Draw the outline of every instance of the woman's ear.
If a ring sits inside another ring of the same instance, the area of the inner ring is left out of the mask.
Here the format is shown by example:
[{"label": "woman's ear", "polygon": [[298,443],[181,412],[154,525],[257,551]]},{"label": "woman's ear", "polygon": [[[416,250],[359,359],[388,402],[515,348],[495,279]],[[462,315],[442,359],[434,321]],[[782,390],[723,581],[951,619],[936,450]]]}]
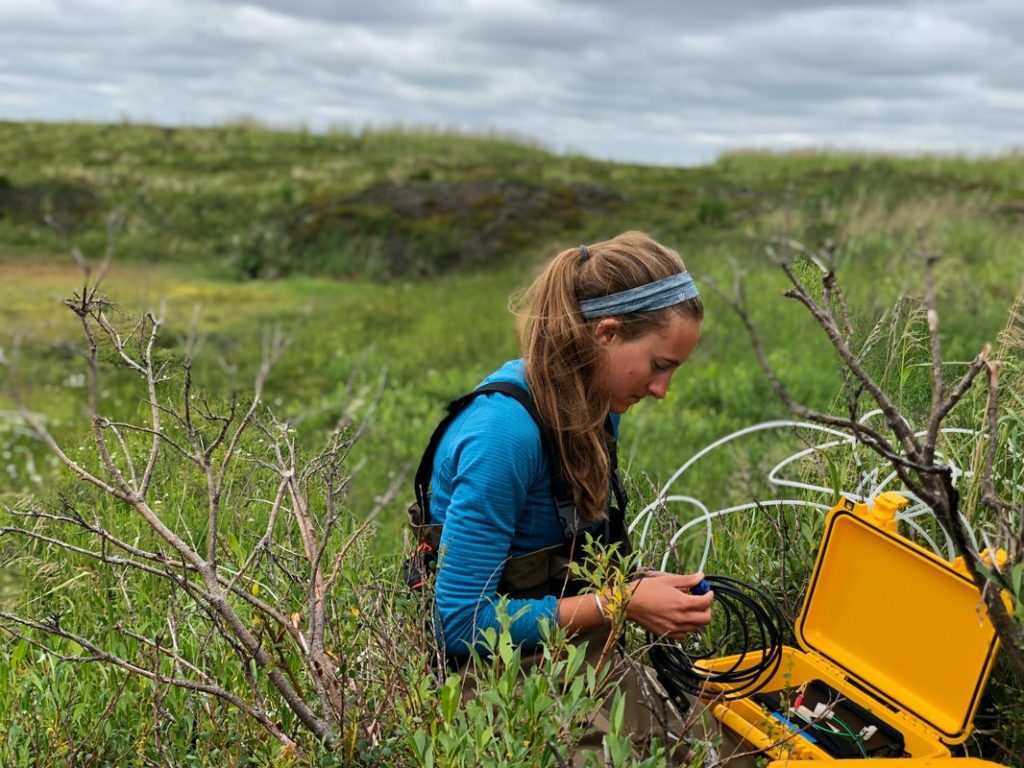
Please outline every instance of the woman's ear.
[{"label": "woman's ear", "polygon": [[619,337],[621,330],[621,322],[614,318],[603,318],[597,324],[594,329],[595,337],[599,345],[606,346],[612,343],[615,339]]}]

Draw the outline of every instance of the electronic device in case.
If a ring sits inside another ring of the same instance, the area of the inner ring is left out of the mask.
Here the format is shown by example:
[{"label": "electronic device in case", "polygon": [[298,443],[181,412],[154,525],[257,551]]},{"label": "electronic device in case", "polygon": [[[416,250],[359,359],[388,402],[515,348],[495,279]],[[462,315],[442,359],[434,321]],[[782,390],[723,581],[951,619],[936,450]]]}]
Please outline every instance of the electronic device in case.
[{"label": "electronic device in case", "polygon": [[[731,701],[720,700],[726,689],[708,686],[701,694],[715,717],[745,742],[772,758],[771,768],[870,758],[901,765],[978,767],[996,765],[972,758],[954,758],[950,748],[966,741],[999,645],[979,592],[960,560],[950,563],[897,533],[896,511],[908,502],[902,495],[884,492],[870,506],[843,498],[829,513],[801,612],[794,627],[798,648],[784,647],[782,662],[755,696]],[[731,656],[700,662],[710,670],[735,668],[739,657]],[[1001,552],[986,557],[1004,558]]]}]

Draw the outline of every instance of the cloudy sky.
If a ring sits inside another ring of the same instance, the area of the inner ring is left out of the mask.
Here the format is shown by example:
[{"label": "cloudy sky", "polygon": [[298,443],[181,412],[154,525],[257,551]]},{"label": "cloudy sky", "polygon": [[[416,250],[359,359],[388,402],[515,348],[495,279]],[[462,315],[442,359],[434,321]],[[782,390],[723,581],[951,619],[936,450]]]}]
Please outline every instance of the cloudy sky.
[{"label": "cloudy sky", "polygon": [[401,124],[529,136],[552,149],[620,160],[673,165],[703,163],[732,148],[864,148],[888,151],[998,153],[1024,144],[1024,0],[952,0],[940,2],[763,0],[231,0],[0,0],[0,119],[117,121],[122,119],[169,124],[211,124],[249,116],[279,126],[305,125],[312,129]]}]

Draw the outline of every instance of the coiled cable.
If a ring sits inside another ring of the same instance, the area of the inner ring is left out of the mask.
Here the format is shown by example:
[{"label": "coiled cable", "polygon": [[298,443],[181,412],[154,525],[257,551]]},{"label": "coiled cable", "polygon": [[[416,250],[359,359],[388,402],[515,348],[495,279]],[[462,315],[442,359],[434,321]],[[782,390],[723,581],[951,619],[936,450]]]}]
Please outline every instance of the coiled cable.
[{"label": "coiled cable", "polygon": [[[775,600],[759,587],[727,576],[707,576],[691,593],[704,595],[710,588],[715,594],[715,610],[724,622],[714,646],[703,645],[703,633],[695,633],[683,641],[659,639],[648,634],[648,655],[662,685],[682,712],[689,707],[687,696],[712,695],[717,699],[729,701],[749,697],[770,682],[781,664],[785,621]],[[699,663],[724,656],[726,643],[737,643],[740,650],[727,668],[714,669]]]}]

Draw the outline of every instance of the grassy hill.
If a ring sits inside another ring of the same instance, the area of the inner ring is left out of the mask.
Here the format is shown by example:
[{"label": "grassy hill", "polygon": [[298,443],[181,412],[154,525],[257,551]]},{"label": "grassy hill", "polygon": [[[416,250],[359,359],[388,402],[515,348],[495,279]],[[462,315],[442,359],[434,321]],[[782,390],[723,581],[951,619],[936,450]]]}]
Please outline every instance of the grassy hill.
[{"label": "grassy hill", "polygon": [[[967,360],[998,332],[1020,287],[1024,222],[1024,157],[980,160],[862,156],[736,154],[702,168],[672,169],[609,164],[493,138],[403,132],[316,134],[277,132],[250,125],[182,129],[129,125],[0,124],[0,263],[12,278],[4,281],[0,318],[9,332],[52,344],[45,331],[60,317],[49,300],[77,283],[70,274],[57,289],[54,272],[24,273],[25,265],[67,265],[72,246],[94,258],[105,252],[109,212],[124,206],[111,293],[127,309],[136,311],[166,300],[170,333],[184,334],[195,306],[201,304],[200,327],[241,372],[254,370],[261,329],[278,322],[295,329],[296,341],[270,387],[286,406],[330,402],[357,360],[368,370],[387,368],[396,423],[430,421],[443,402],[516,353],[512,318],[503,310],[507,296],[527,282],[535,266],[562,248],[636,227],[677,248],[700,279],[729,293],[736,274],[743,274],[754,314],[775,363],[800,396],[827,408],[837,386],[825,341],[799,309],[779,298],[785,279],[764,253],[768,238],[787,235],[815,247],[833,240],[837,270],[861,325],[866,329],[902,296],[921,293],[920,242],[942,255],[937,280],[949,360]],[[780,412],[731,313],[708,289],[709,318],[692,367],[698,374],[676,382],[670,401],[687,427],[684,433],[645,408],[631,421],[662,450],[630,449],[638,466],[663,478],[681,456],[730,430]],[[376,465],[407,466],[422,439],[415,434]],[[114,287],[120,270],[126,270],[129,291]],[[208,386],[224,388],[223,377],[213,371]]]},{"label": "grassy hill", "polygon": [[[123,260],[203,264],[221,275],[273,277],[295,272],[325,276],[367,276],[389,279],[484,266],[512,258],[549,237],[596,236],[628,226],[655,231],[689,251],[689,244],[728,243],[731,247],[770,232],[818,239],[831,236],[853,249],[852,236],[897,236],[944,219],[943,213],[955,210],[999,229],[1019,225],[1024,213],[1024,158],[1017,156],[980,160],[857,156],[736,154],[701,169],[661,169],[603,163],[492,138],[401,132],[315,134],[277,132],[246,124],[217,128],[168,128],[128,125],[71,125],[0,123],[0,241],[7,253],[59,251],[70,241],[89,251],[104,245],[104,218],[115,206],[126,206],[128,217],[118,252]],[[933,232],[937,247],[945,247],[945,232]]]}]

